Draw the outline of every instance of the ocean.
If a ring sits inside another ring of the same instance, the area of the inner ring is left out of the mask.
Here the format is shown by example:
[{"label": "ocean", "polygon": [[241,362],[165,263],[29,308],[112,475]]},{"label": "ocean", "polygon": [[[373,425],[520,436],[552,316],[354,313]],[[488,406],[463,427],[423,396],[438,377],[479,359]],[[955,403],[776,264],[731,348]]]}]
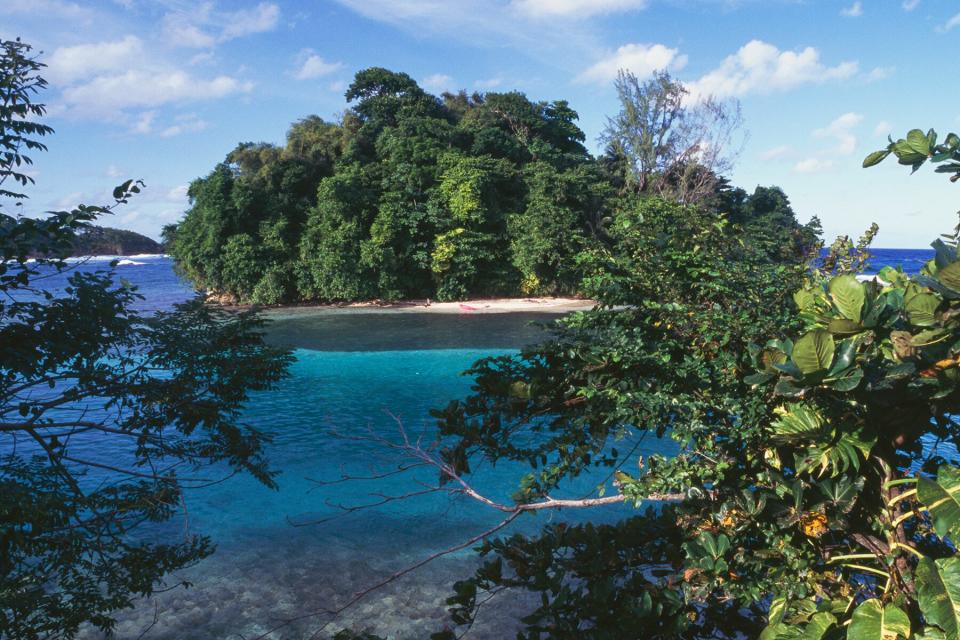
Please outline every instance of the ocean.
[{"label": "ocean", "polygon": [[[337,481],[346,476],[379,476],[409,462],[383,443],[400,439],[398,420],[408,433],[430,437],[435,426],[428,412],[470,392],[470,380],[460,374],[480,357],[514,352],[543,334],[539,325],[557,317],[546,314],[376,314],[299,316],[274,320],[270,340],[295,348],[296,361],[278,390],[252,396],[243,419],[275,436],[267,451],[272,467],[281,470],[279,491],[268,490],[250,478],[239,477],[186,494],[187,514],[151,534],[176,537],[192,531],[210,535],[219,548],[211,558],[170,578],[171,583],[188,579],[194,586],[165,592],[120,615],[117,637],[168,640],[188,638],[254,638],[279,626],[269,639],[308,637],[329,619],[320,613],[281,627],[283,621],[324,610],[437,551],[460,543],[498,523],[503,515],[467,498],[431,493],[355,511],[352,507],[382,502],[387,497],[417,492],[436,480],[436,471],[419,469],[377,480]],[[444,599],[450,595],[453,581],[468,576],[475,561],[469,549],[443,557],[367,596],[324,629],[324,635],[342,628],[369,629],[393,638],[424,637],[443,627]],[[168,257],[132,256],[121,259],[115,273],[138,287],[144,298],[138,305],[145,312],[167,309],[195,294],[175,273]],[[477,620],[471,638],[512,637],[513,613],[522,609],[523,602],[513,599]],[[504,465],[494,470],[481,467],[473,480],[480,491],[507,502],[519,470]],[[871,271],[893,264],[915,273],[932,254],[931,250],[875,249]],[[536,529],[552,519],[576,520],[577,514],[556,512],[520,519],[506,532]],[[602,473],[565,488],[566,496],[585,496],[604,478]],[[651,439],[642,443],[640,451],[670,454],[674,444]],[[81,443],[92,456],[112,456],[110,441]],[[610,506],[602,516],[614,520],[632,512],[626,506]],[[76,269],[105,268],[110,257],[77,263]],[[46,287],[63,288],[65,275],[48,278]],[[89,631],[82,638],[100,637]]]}]

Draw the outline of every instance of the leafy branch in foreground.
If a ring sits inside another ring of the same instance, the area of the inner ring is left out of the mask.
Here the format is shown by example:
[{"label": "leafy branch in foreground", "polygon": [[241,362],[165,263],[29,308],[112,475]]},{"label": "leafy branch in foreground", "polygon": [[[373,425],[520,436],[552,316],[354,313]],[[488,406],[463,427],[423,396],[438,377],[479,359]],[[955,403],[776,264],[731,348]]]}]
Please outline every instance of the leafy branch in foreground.
[{"label": "leafy branch in foreground", "polygon": [[[934,242],[935,255],[916,277],[887,266],[874,278],[860,277],[873,227],[856,248],[844,238],[812,269],[763,254],[765,239],[727,228],[722,217],[648,200],[631,216],[622,216],[609,227],[621,236],[620,251],[597,255],[588,272],[602,306],[561,322],[554,339],[517,356],[489,359],[474,365],[475,394],[443,411],[444,460],[463,478],[481,460],[526,462],[531,471],[518,480],[517,504],[534,504],[558,492],[575,477],[597,467],[610,469],[610,480],[596,490],[598,495],[612,487],[638,504],[657,491],[681,492],[687,499],[666,504],[648,504],[643,516],[581,525],[552,524],[538,533],[487,541],[479,548],[485,562],[472,578],[457,583],[450,599],[452,627],[433,636],[445,640],[468,628],[482,603],[495,594],[526,590],[541,596],[524,620],[523,638],[715,638],[909,640],[960,638],[960,453],[960,258],[955,235]],[[674,448],[641,457],[634,453],[645,435],[674,441]]]},{"label": "leafy branch in foreground", "polygon": [[[10,216],[0,211],[0,438],[0,636],[14,638],[73,638],[84,623],[108,632],[114,625],[113,613],[152,593],[167,573],[197,562],[214,550],[209,538],[163,528],[182,508],[184,491],[233,473],[246,472],[273,487],[273,474],[263,456],[264,434],[240,422],[239,408],[251,391],[271,388],[284,374],[290,355],[265,346],[262,336],[263,321],[253,314],[230,315],[193,301],[151,316],[133,310],[141,297],[134,287],[115,281],[112,270],[75,270],[63,258],[71,252],[77,233],[139,192],[142,184],[129,180],[115,189],[113,206],[81,206],[38,218]],[[0,41],[0,183],[10,176],[23,186],[31,180],[19,169],[27,160],[19,151],[44,149],[32,136],[50,134],[52,130],[29,119],[43,116],[43,105],[31,102],[33,94],[46,84],[37,74],[44,66],[31,57],[29,46],[19,41]],[[62,292],[44,286],[52,275],[68,276]],[[3,190],[0,194],[19,203],[26,194]]]}]

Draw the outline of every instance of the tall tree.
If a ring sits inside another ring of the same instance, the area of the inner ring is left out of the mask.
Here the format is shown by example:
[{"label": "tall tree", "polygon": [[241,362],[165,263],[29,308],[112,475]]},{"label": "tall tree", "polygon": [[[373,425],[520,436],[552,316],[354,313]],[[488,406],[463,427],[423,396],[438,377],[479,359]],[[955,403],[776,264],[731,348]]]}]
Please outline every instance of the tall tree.
[{"label": "tall tree", "polygon": [[640,192],[670,197],[684,203],[695,203],[714,195],[720,177],[728,173],[738,152],[739,131],[742,124],[739,102],[722,102],[708,97],[692,103],[687,89],[665,72],[656,73],[651,79],[642,82],[631,72],[621,70],[615,83],[620,105],[619,113],[609,119],[601,139],[623,176],[627,188]]},{"label": "tall tree", "polygon": [[[43,150],[39,138],[53,131],[41,122],[45,109],[34,97],[46,85],[39,74],[44,66],[32,56],[28,45],[17,40],[0,43],[0,232],[0,442],[0,636],[10,638],[73,638],[85,622],[108,632],[114,625],[112,613],[153,592],[169,572],[191,565],[214,551],[211,539],[197,534],[154,541],[142,528],[161,526],[179,513],[184,491],[233,472],[248,473],[270,487],[274,476],[262,453],[267,435],[241,422],[240,407],[251,391],[271,389],[283,376],[291,356],[263,344],[263,321],[251,313],[235,315],[209,309],[196,300],[149,316],[132,308],[141,298],[136,289],[115,279],[112,270],[74,270],[65,261],[77,232],[139,192],[142,185],[129,180],[115,189],[113,206],[82,206],[40,218],[13,216],[3,211],[11,201],[18,206],[26,196],[3,185],[9,177],[25,186],[31,179],[19,169],[27,161],[21,150]],[[44,279],[55,273],[69,274],[67,288],[60,294],[43,289]]]}]

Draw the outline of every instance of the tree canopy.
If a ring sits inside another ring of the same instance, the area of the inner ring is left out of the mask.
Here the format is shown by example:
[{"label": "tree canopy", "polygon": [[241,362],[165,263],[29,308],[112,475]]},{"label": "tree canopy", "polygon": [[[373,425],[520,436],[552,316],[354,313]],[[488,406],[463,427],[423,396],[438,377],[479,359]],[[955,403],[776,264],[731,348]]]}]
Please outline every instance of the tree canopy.
[{"label": "tree canopy", "polygon": [[[292,125],[285,144],[241,143],[209,175],[194,181],[188,190],[192,205],[181,222],[166,229],[165,240],[180,269],[195,285],[250,303],[420,298],[461,299],[473,296],[577,294],[583,274],[578,256],[610,241],[603,227],[625,194],[638,199],[675,191],[689,201],[715,198],[724,189],[720,175],[739,116],[735,108],[710,102],[693,109],[679,103],[684,88],[668,76],[626,91],[628,77],[621,78],[624,109],[659,103],[663,95],[677,96],[665,125],[650,107],[643,123],[623,122],[621,133],[609,133],[609,153],[599,160],[587,153],[576,113],[565,100],[533,102],[520,92],[429,95],[409,75],[375,67],[358,72],[345,94],[351,105],[334,124],[312,115]],[[621,143],[630,136],[643,138],[642,144]]]},{"label": "tree canopy", "polygon": [[583,145],[584,135],[575,124],[578,115],[564,102],[532,102],[520,93],[446,94],[439,98],[426,93],[407,75],[375,67],[359,72],[345,95],[353,103],[336,124],[311,116],[292,125],[285,146],[242,143],[211,174],[192,183],[189,192],[192,204],[182,222],[166,230],[167,243],[181,270],[199,286],[231,294],[243,301],[270,303],[298,300],[341,300],[431,297],[452,300],[468,296],[574,292],[577,282],[573,256],[584,247],[602,205],[605,184]]}]

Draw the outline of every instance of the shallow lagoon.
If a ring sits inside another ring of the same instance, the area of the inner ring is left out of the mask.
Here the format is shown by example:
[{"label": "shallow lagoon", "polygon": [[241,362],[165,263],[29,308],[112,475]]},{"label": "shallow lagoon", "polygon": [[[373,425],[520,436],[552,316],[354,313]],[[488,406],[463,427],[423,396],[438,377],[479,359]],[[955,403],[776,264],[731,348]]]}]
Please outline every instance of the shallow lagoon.
[{"label": "shallow lagoon", "polygon": [[[282,471],[279,491],[272,491],[244,476],[187,494],[187,517],[167,526],[165,535],[183,535],[185,529],[211,535],[219,546],[215,556],[170,579],[193,581],[194,587],[163,594],[122,616],[119,637],[163,638],[250,638],[262,634],[283,620],[345,601],[350,595],[435,552],[464,541],[498,523],[503,515],[469,499],[435,493],[348,514],[338,507],[379,501],[370,493],[400,494],[422,489],[421,483],[435,482],[436,471],[428,469],[377,481],[356,481],[322,487],[313,480],[333,481],[344,475],[371,475],[394,469],[405,460],[380,443],[351,439],[356,435],[399,439],[398,418],[410,434],[432,434],[434,427],[428,411],[468,392],[470,381],[459,374],[481,356],[504,354],[542,333],[529,322],[552,319],[518,314],[478,317],[379,314],[353,324],[325,317],[308,324],[301,317],[294,331],[279,320],[271,331],[275,341],[285,342],[295,336],[314,346],[328,342],[359,347],[357,332],[373,336],[377,345],[394,349],[338,351],[298,348],[290,377],[278,391],[258,394],[250,403],[244,419],[276,436],[267,453],[274,467]],[[344,626],[375,629],[388,637],[424,637],[443,627],[444,601],[454,580],[467,576],[474,562],[468,550],[441,559],[367,598],[335,621],[320,637]],[[507,502],[520,470],[508,475],[511,481],[498,480],[489,468],[477,472],[474,484],[492,497]],[[509,637],[513,622],[501,604],[489,621],[480,621],[470,637]],[[314,632],[327,618],[319,616],[280,629],[270,638],[299,638]],[[428,348],[459,334],[468,344],[480,325],[497,329],[475,334],[485,348]],[[533,529],[553,518],[566,518],[571,514],[555,513],[522,518],[504,532]],[[607,471],[568,489],[575,496],[588,494]],[[630,509],[614,505],[604,511],[611,520],[627,515]],[[333,517],[325,523],[296,526]],[[508,611],[520,605],[512,599]]]},{"label": "shallow lagoon", "polygon": [[[531,324],[556,317],[542,314],[328,314],[290,316],[273,322],[271,340],[296,348],[296,362],[281,389],[252,398],[244,418],[276,437],[267,450],[274,468],[281,470],[279,491],[270,491],[246,476],[187,493],[185,514],[156,534],[177,537],[191,532],[209,534],[219,546],[216,553],[199,565],[170,577],[170,584],[187,580],[194,586],[166,591],[122,614],[116,637],[167,640],[190,638],[258,638],[287,620],[342,603],[355,593],[436,552],[469,539],[500,521],[500,514],[467,499],[435,493],[344,515],[336,505],[358,505],[380,500],[370,493],[404,494],[436,479],[432,469],[376,482],[350,482],[322,487],[313,481],[384,472],[404,462],[381,444],[341,437],[363,435],[397,439],[396,416],[410,433],[432,433],[429,411],[469,392],[470,380],[459,374],[479,357],[508,353],[537,340],[543,331]],[[317,637],[327,637],[340,628],[369,629],[391,638],[422,638],[443,627],[444,603],[454,581],[469,574],[475,560],[469,550],[448,555],[372,594],[325,627]],[[143,264],[118,267],[118,273],[143,287],[145,309],[164,308],[191,295],[188,288],[177,281],[166,258],[142,258]],[[511,596],[490,606],[471,631],[470,638],[511,638],[517,615],[524,610],[524,601]],[[480,468],[474,484],[492,497],[507,501],[521,470],[500,468],[500,481],[491,469]],[[319,614],[291,623],[266,636],[273,639],[310,637],[329,619]],[[501,533],[535,529],[552,518],[575,518],[577,514],[556,512],[523,518]],[[568,497],[586,495],[606,476],[605,470],[567,490]],[[612,506],[603,511],[603,518],[617,519],[632,513],[626,506]],[[670,443],[647,441],[641,450],[670,452]],[[99,454],[110,455],[101,442],[97,444]],[[341,516],[320,524],[307,524],[333,516]]]}]

